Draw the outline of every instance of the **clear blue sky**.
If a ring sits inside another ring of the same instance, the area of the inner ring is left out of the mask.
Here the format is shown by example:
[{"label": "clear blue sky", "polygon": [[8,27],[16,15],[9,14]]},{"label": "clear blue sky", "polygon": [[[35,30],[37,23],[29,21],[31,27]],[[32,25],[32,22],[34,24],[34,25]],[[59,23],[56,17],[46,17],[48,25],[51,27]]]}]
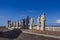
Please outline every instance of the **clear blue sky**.
[{"label": "clear blue sky", "polygon": [[37,20],[36,20],[39,15],[41,15],[42,12],[45,12],[46,14],[46,24],[51,23],[55,23],[57,22],[55,21],[60,19],[60,0],[0,0],[0,27],[2,25],[6,25],[7,20],[11,19],[13,21],[17,21],[26,17],[27,15],[31,17],[34,16],[35,20],[35,23],[37,23]]}]

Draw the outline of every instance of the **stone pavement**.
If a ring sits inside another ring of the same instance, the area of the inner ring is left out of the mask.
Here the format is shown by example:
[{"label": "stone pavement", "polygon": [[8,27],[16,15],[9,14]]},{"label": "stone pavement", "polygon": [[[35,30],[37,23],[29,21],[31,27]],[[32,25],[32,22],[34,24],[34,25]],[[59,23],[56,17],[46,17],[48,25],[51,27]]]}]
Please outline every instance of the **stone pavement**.
[{"label": "stone pavement", "polygon": [[23,33],[33,34],[42,36],[47,37],[55,38],[60,39],[60,36],[52,35],[46,34],[36,33],[26,30],[22,30]]},{"label": "stone pavement", "polygon": [[27,30],[22,30],[22,32],[19,30],[10,30],[12,31],[7,31],[3,33],[3,36],[0,36],[0,40],[60,40],[60,39],[56,38],[49,37],[43,36],[39,34],[35,34],[30,32],[27,32]]}]

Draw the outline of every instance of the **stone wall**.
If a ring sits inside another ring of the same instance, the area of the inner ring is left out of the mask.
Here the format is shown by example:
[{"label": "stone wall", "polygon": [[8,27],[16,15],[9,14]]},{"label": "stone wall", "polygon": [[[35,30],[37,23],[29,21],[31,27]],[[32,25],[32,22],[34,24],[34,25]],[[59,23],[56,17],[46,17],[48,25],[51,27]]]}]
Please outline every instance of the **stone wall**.
[{"label": "stone wall", "polygon": [[[45,27],[45,30],[54,31],[60,31],[60,27]],[[35,25],[33,28],[33,29],[37,29]]]},{"label": "stone wall", "polygon": [[60,27],[45,27],[45,30],[56,31],[60,31]]}]

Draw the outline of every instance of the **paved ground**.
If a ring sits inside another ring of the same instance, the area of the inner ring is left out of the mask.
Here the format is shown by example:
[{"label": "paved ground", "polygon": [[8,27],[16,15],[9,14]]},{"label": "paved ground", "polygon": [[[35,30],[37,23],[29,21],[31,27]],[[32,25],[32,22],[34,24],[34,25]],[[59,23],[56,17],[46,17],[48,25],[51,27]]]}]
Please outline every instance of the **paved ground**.
[{"label": "paved ground", "polygon": [[47,37],[40,36],[31,34],[22,33],[17,39],[14,40],[60,40],[60,39],[51,38]]},{"label": "paved ground", "polygon": [[44,37],[39,35],[30,34],[26,33],[21,33],[21,31],[17,30],[14,30],[5,32],[4,33],[3,37],[2,35],[1,37],[2,33],[0,36],[0,40],[60,40],[60,39],[52,38],[48,37]]},{"label": "paved ground", "polygon": [[28,30],[22,30],[23,33],[25,33],[37,35],[48,37],[60,39],[60,36],[56,35],[46,34],[45,32],[45,34],[41,32],[40,33]]},{"label": "paved ground", "polygon": [[17,37],[19,38],[14,39],[2,38],[0,38],[0,40],[60,40],[60,39],[49,38],[47,37],[39,36],[30,34],[22,33]]},{"label": "paved ground", "polygon": [[47,37],[40,36],[29,34],[22,33],[17,37],[19,38],[14,39],[2,38],[0,38],[0,40],[60,40],[60,39],[49,38]]},{"label": "paved ground", "polygon": [[33,30],[26,29],[24,30],[23,28],[23,31],[31,32],[43,34],[50,35],[60,36],[60,32],[58,31],[50,31],[46,30],[44,31],[32,29]]}]

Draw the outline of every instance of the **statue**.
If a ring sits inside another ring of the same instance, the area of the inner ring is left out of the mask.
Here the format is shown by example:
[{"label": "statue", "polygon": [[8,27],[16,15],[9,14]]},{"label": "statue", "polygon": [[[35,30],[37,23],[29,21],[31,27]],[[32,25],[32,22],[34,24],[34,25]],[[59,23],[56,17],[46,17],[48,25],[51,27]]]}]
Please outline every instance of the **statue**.
[{"label": "statue", "polygon": [[19,19],[18,21],[18,28],[19,26]]},{"label": "statue", "polygon": [[22,28],[22,21],[20,19],[19,24],[19,28]]},{"label": "statue", "polygon": [[45,18],[45,14],[44,12],[41,16],[41,30],[44,31],[45,29],[45,20],[46,22]]},{"label": "statue", "polygon": [[34,17],[32,17],[30,21],[30,28],[28,29],[33,29]]},{"label": "statue", "polygon": [[28,15],[25,20],[25,28],[28,29],[29,25],[28,26],[29,22],[30,17]]},{"label": "statue", "polygon": [[8,21],[6,27],[7,29],[9,26]]},{"label": "statue", "polygon": [[14,28],[16,28],[16,20],[14,23]]},{"label": "statue", "polygon": [[25,29],[25,17],[23,20],[23,29]]},{"label": "statue", "polygon": [[11,20],[8,20],[6,28],[10,29],[11,27]]},{"label": "statue", "polygon": [[11,26],[13,27],[13,21]]},{"label": "statue", "polygon": [[38,15],[37,24],[38,22],[37,26],[37,30],[39,30],[41,25],[40,15],[39,17]]}]

